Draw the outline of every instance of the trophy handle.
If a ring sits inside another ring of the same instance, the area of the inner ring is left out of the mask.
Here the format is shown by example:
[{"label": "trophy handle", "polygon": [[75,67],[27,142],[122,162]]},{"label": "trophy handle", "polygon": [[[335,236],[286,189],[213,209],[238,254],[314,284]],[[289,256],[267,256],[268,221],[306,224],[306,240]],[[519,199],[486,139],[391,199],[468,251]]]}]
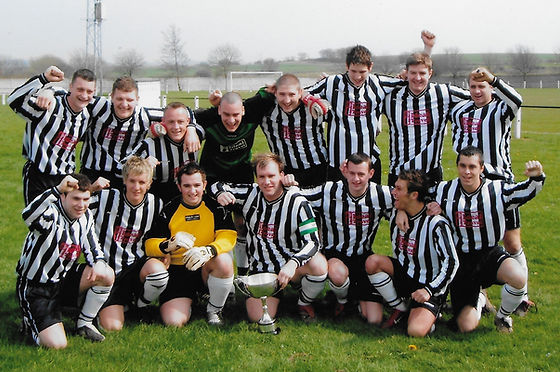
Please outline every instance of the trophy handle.
[{"label": "trophy handle", "polygon": [[238,277],[236,277],[233,282],[236,288],[241,292],[247,296],[251,297],[251,295],[247,288],[247,286],[245,282],[242,278]]}]

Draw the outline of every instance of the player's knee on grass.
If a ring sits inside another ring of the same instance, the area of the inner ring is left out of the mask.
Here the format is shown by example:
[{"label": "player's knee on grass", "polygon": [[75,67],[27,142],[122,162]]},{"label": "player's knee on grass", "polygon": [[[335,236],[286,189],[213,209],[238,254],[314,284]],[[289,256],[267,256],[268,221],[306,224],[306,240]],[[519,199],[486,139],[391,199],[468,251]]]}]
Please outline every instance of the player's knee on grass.
[{"label": "player's knee on grass", "polygon": [[[261,317],[263,313],[262,304],[262,300],[255,298],[248,298],[246,301],[246,307],[248,318],[250,322],[254,323],[258,322]],[[274,297],[267,297],[267,306],[269,315],[273,318],[275,318],[277,311],[279,303],[279,299]]]},{"label": "player's knee on grass", "polygon": [[188,298],[177,298],[166,302],[160,306],[160,312],[162,320],[165,325],[179,328],[185,325],[189,320],[191,315],[192,307],[192,300]]},{"label": "player's knee on grass", "polygon": [[349,275],[348,269],[344,263],[338,259],[332,257],[328,262],[328,277],[331,282],[336,286],[342,286],[346,281]]},{"label": "player's knee on grass", "polygon": [[118,331],[122,330],[124,323],[124,308],[120,305],[113,305],[102,309],[99,313],[99,321],[100,325],[104,330],[109,331]]},{"label": "player's knee on grass", "polygon": [[383,317],[383,305],[380,303],[369,301],[360,301],[360,306],[362,317],[366,320],[368,324],[379,325],[381,324]]},{"label": "player's knee on grass", "polygon": [[471,306],[465,306],[461,311],[456,320],[457,322],[458,329],[461,333],[465,333],[472,332],[477,327],[479,323],[479,319],[477,315],[477,312],[475,308]]},{"label": "player's knee on grass", "polygon": [[57,323],[45,329],[39,333],[39,345],[47,348],[58,349],[62,349],[67,347],[67,338],[62,323]]}]

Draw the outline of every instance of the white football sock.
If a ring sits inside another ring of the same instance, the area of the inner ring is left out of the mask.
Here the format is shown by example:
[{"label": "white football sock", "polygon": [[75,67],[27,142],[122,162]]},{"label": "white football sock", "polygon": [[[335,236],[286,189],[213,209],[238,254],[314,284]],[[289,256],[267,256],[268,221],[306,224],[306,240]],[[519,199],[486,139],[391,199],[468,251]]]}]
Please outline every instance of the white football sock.
[{"label": "white football sock", "polygon": [[[528,267],[526,257],[523,248],[521,248],[519,252],[510,256],[513,258],[520,264],[524,271],[527,276],[527,281],[528,279]],[[522,300],[528,300],[528,291],[526,291],[526,292],[523,296]]]},{"label": "white football sock", "polygon": [[391,277],[387,273],[383,272],[379,272],[374,274],[368,275],[370,281],[385,300],[388,304],[390,306],[397,310],[406,311],[407,307],[404,302],[402,298],[398,296]]},{"label": "white football sock", "polygon": [[147,275],[143,286],[143,290],[140,296],[137,301],[137,305],[139,308],[148,306],[151,302],[158,298],[158,297],[165,289],[167,285],[169,277],[169,274],[166,270],[161,272],[153,273]]},{"label": "white football sock", "polygon": [[329,285],[336,297],[338,302],[342,304],[348,303],[347,302],[347,297],[349,289],[350,282],[349,278],[346,278],[346,281],[339,287],[333,284],[331,280],[329,279],[328,281]]},{"label": "white football sock", "polygon": [[509,316],[519,305],[522,301],[522,297],[526,292],[526,285],[521,289],[516,289],[508,284],[504,284],[502,288],[501,295],[501,303],[500,307],[496,316],[503,318]]},{"label": "white football sock", "polygon": [[218,278],[210,274],[207,283],[210,297],[208,303],[207,308],[207,312],[216,312],[221,310],[225,304],[229,293],[233,285],[233,276],[226,278]]},{"label": "white football sock", "polygon": [[112,286],[94,286],[88,289],[82,309],[77,321],[77,328],[84,326],[89,326],[93,327],[92,321],[97,315],[100,309],[107,299],[108,299]]},{"label": "white football sock", "polygon": [[327,276],[326,272],[325,274],[318,276],[306,275],[302,278],[301,283],[301,289],[299,293],[298,305],[308,305],[314,301],[319,295],[323,291],[325,283]]}]

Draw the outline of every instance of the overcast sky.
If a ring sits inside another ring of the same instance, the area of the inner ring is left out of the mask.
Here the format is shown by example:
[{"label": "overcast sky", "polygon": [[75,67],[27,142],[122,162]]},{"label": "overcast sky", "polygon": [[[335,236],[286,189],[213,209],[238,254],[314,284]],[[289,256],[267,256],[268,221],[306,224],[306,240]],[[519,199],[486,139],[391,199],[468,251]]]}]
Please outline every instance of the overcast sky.
[{"label": "overcast sky", "polygon": [[[535,52],[549,53],[560,50],[560,2],[553,0],[469,0],[465,1],[443,0],[286,0],[280,1],[258,0],[103,0],[104,20],[102,24],[103,58],[111,62],[120,51],[133,48],[143,55],[147,62],[160,62],[162,33],[171,24],[176,24],[182,31],[182,36],[191,62],[206,61],[211,50],[220,44],[231,43],[240,49],[243,63],[270,57],[279,60],[305,52],[311,57],[317,57],[320,49],[339,48],[357,44],[366,45],[375,55],[398,54],[421,48],[420,31],[425,28],[437,34],[436,54],[449,47],[458,47],[462,53],[511,51],[517,44],[527,45]],[[86,10],[87,0],[0,0],[2,17],[0,31],[4,39],[0,43],[0,56],[26,59],[46,54],[55,54],[66,60],[75,50],[85,50]]]}]

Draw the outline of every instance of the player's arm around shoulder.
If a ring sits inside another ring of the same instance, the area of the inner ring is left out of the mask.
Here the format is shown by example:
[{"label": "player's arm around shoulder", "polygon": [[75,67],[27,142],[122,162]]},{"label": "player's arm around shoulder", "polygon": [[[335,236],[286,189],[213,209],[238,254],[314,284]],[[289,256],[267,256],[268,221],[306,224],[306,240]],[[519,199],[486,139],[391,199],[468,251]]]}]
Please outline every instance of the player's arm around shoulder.
[{"label": "player's arm around shoulder", "polygon": [[54,204],[57,203],[60,198],[61,192],[55,187],[48,189],[38,196],[26,206],[22,212],[22,218],[30,230],[44,230],[49,229],[56,220],[56,216],[57,212]]},{"label": "player's arm around shoulder", "polygon": [[204,202],[214,217],[215,240],[209,244],[216,249],[217,254],[228,252],[232,250],[235,244],[237,237],[237,233],[233,222],[232,213],[220,205],[213,199],[205,194]]}]

